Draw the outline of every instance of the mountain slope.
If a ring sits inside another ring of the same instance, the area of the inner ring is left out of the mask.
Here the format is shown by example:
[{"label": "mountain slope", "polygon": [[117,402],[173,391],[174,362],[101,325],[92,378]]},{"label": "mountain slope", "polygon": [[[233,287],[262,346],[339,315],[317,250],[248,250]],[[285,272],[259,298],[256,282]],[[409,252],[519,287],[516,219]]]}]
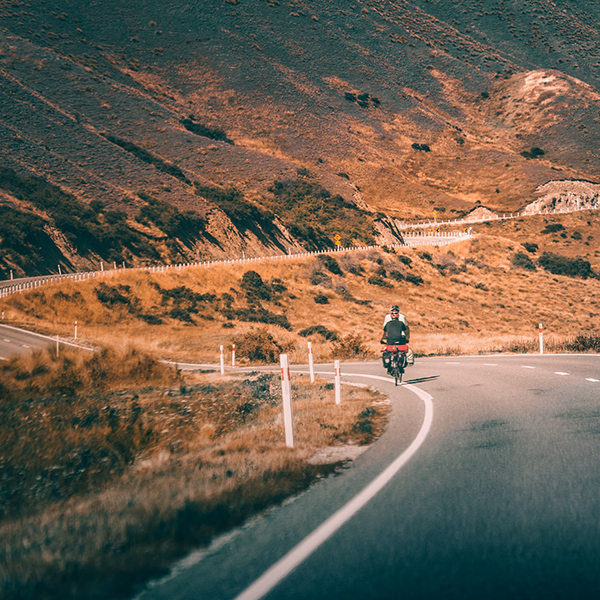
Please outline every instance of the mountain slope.
[{"label": "mountain slope", "polygon": [[[76,0],[24,2],[0,1],[0,143],[3,165],[24,177],[34,174],[87,204],[100,200],[107,211],[124,211],[127,223],[166,260],[285,251],[289,248],[328,244],[339,223],[330,221],[312,235],[289,221],[289,205],[279,206],[275,182],[291,181],[298,189],[323,190],[322,205],[339,195],[355,207],[351,221],[369,221],[372,232],[339,231],[345,241],[394,240],[393,228],[385,217],[377,225],[377,211],[399,219],[430,218],[433,209],[451,216],[462,214],[481,204],[498,211],[519,210],[533,200],[535,188],[553,179],[597,179],[600,168],[600,109],[597,66],[599,59],[598,8],[568,2],[471,0],[458,2],[427,1],[297,2],[250,0],[209,0],[186,4],[144,0],[129,6],[110,0],[82,7]],[[155,236],[135,223],[148,197],[197,214],[206,226],[192,239],[175,238],[169,250],[155,240],[175,237],[154,222]],[[241,204],[254,225],[245,228],[214,199],[234,187],[228,197]],[[84,256],[68,243],[63,254],[72,265],[87,266],[103,256],[97,252]],[[117,257],[131,263],[152,259],[125,245]],[[19,268],[16,249],[0,260]],[[307,219],[312,201],[296,200],[307,207],[295,219]],[[57,229],[50,218],[47,230]]]}]

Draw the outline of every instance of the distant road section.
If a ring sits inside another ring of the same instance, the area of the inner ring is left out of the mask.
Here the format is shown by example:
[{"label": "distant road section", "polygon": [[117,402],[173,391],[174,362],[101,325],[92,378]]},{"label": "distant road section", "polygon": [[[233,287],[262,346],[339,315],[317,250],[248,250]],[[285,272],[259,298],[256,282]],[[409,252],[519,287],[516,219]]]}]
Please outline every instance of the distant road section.
[{"label": "distant road section", "polygon": [[[27,331],[16,327],[0,324],[0,361],[7,361],[11,356],[29,351],[44,349],[50,347],[56,347],[56,337],[47,336],[42,334]],[[61,339],[59,339],[60,347],[65,345],[86,350],[92,350],[90,348]]]}]

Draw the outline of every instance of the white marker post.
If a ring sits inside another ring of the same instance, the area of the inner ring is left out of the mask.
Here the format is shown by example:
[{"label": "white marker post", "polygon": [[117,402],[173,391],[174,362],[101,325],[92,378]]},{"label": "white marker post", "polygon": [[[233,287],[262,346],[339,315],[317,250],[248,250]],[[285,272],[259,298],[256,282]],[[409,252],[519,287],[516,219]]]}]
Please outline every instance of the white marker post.
[{"label": "white marker post", "polygon": [[78,326],[77,319],[74,324],[74,340],[77,340],[77,330]]},{"label": "white marker post", "polygon": [[61,267],[62,266],[58,265],[58,269],[59,275],[62,275]]},{"label": "white marker post", "polygon": [[56,340],[56,352],[57,358],[59,355],[59,336],[57,333]]},{"label": "white marker post", "polygon": [[223,375],[225,371],[224,368],[224,348],[222,344],[220,347],[220,371],[222,375]]},{"label": "white marker post", "polygon": [[314,370],[314,366],[312,348],[312,343],[308,341],[308,357],[309,363],[310,379],[311,383],[314,383],[315,377]]},{"label": "white marker post", "polygon": [[540,354],[544,354],[543,335],[543,326],[541,322],[539,325],[539,340],[540,350]]},{"label": "white marker post", "polygon": [[285,433],[286,447],[294,447],[293,418],[292,414],[291,393],[291,387],[289,365],[287,353],[280,355],[282,388],[283,410]]},{"label": "white marker post", "polygon": [[336,405],[340,405],[341,401],[341,376],[340,361],[335,359],[334,366],[334,371],[335,375],[334,379],[335,383],[335,399]]},{"label": "white marker post", "polygon": [[232,367],[235,367],[235,356],[236,346],[234,343],[232,346],[232,356],[231,354],[232,360]]}]

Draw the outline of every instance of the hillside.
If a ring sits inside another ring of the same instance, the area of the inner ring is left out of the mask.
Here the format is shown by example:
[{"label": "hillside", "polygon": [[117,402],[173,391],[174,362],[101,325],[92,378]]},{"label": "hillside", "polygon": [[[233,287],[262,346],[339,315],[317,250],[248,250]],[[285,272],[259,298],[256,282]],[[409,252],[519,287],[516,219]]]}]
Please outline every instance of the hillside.
[{"label": "hillside", "polygon": [[433,209],[448,216],[464,214],[481,205],[498,212],[520,210],[537,198],[536,189],[550,181],[597,180],[600,169],[599,7],[558,0],[364,1],[205,0],[187,4],[146,0],[127,5],[110,0],[82,6],[74,0],[0,1],[0,158],[1,272],[32,273],[97,267],[100,260],[133,264],[284,252],[291,248],[331,247],[334,233],[342,235],[343,243],[396,240],[393,219],[410,220],[431,217]]}]

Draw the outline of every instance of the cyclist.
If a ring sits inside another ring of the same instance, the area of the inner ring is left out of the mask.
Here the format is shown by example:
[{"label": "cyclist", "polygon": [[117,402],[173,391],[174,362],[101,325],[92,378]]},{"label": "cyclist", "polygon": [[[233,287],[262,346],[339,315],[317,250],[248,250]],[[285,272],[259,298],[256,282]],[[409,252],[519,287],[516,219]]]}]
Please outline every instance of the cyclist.
[{"label": "cyclist", "polygon": [[[385,329],[385,325],[391,320],[391,316],[394,312],[398,313],[398,320],[404,323],[406,327],[406,343],[408,343],[410,336],[410,328],[406,317],[404,314],[400,313],[398,305],[393,305],[388,313],[384,319],[383,326]],[[407,361],[409,366],[414,364],[414,355],[412,349],[409,348],[407,355]]]},{"label": "cyclist", "polygon": [[[382,338],[380,343],[387,345],[406,345],[408,342],[408,328],[406,324],[399,320],[399,310],[393,306],[390,315],[390,320],[385,324]],[[385,350],[382,355],[383,365],[389,371],[391,354],[389,351]]]}]

